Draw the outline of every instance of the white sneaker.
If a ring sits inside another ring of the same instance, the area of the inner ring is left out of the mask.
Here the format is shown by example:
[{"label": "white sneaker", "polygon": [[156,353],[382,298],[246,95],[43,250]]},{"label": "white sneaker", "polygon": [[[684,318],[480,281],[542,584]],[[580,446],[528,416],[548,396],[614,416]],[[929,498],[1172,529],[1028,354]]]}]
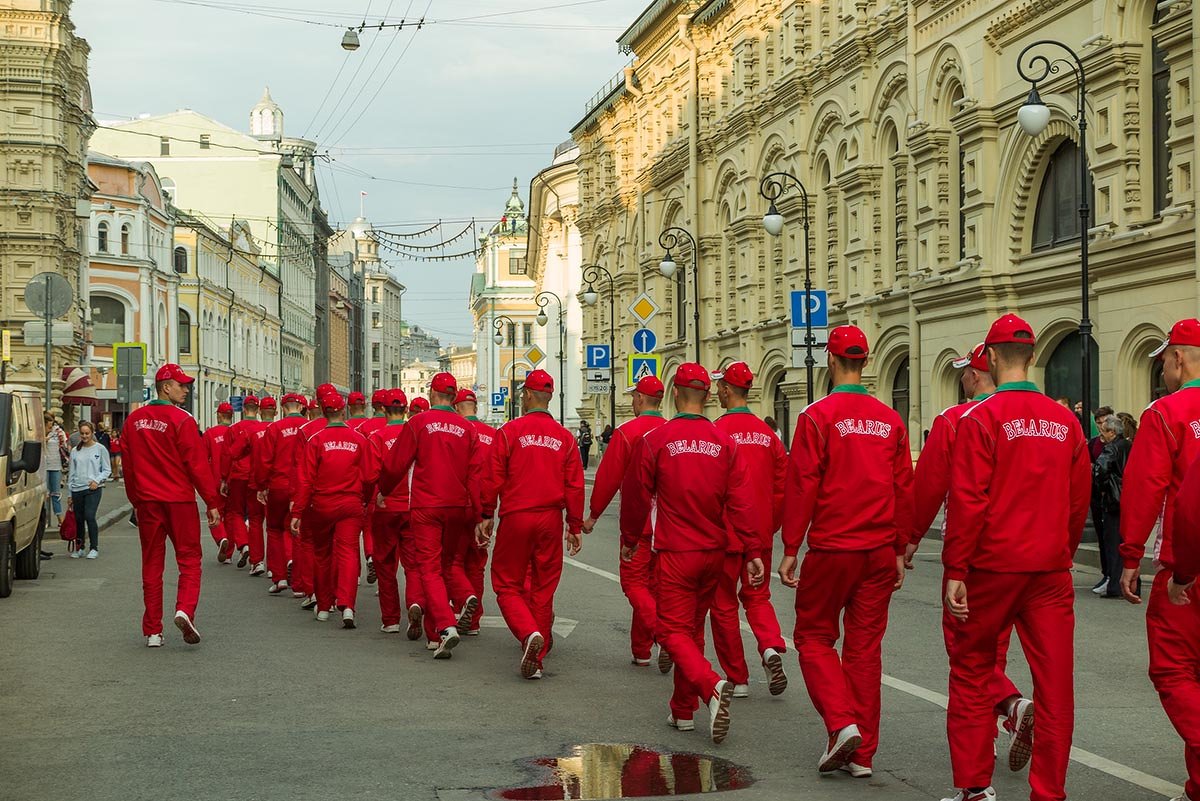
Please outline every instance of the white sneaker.
[{"label": "white sneaker", "polygon": [[660,673],[666,674],[670,672],[674,663],[668,652],[659,645],[658,650],[657,665]]},{"label": "white sneaker", "polygon": [[437,651],[439,647],[439,643],[435,641],[427,641],[425,646],[427,651]]},{"label": "white sneaker", "polygon": [[194,624],[186,613],[182,611],[177,611],[174,618],[174,622],[176,626],[183,634],[183,638],[186,643],[193,645],[200,642],[200,635]]},{"label": "white sneaker", "polygon": [[268,592],[273,595],[282,593],[289,588],[286,580],[278,582],[274,583],[269,587]]},{"label": "white sneaker", "polygon": [[1108,580],[1103,580],[1093,588],[1091,592],[1097,595],[1103,595],[1107,593],[1108,585]]},{"label": "white sneaker", "polygon": [[470,624],[479,605],[478,597],[472,595],[466,599],[457,618],[457,628],[464,629],[469,628]]},{"label": "white sneaker", "polygon": [[720,744],[726,738],[730,723],[729,708],[735,686],[730,682],[721,679],[714,688],[714,696],[710,699],[708,706],[710,713],[711,726],[710,731],[712,741],[716,744]]},{"label": "white sneaker", "polygon": [[304,599],[307,597],[305,593],[297,591],[298,590],[293,589],[292,596],[295,599]]},{"label": "white sneaker", "polygon": [[535,673],[528,678],[534,680],[539,680],[543,678],[543,672],[540,668],[534,672]]},{"label": "white sneaker", "polygon": [[266,572],[265,563],[260,562],[253,565],[250,570],[248,575],[253,576],[263,576]]},{"label": "white sneaker", "polygon": [[248,546],[243,546],[239,552],[239,559],[236,565],[238,569],[244,568],[249,560],[249,550]]},{"label": "white sneaker", "polygon": [[232,561],[233,543],[227,538],[223,538],[219,544],[217,558],[218,564],[230,564]]},{"label": "white sneaker", "polygon": [[315,613],[315,619],[319,622],[325,622],[329,620],[330,615],[327,610],[320,610]]},{"label": "white sneaker", "polygon": [[1033,701],[1023,698],[1012,704],[1012,710],[1003,724],[1004,730],[1008,732],[1010,739],[1008,758],[1009,771],[1019,771],[1030,761],[1033,746],[1035,719]]},{"label": "white sneaker", "polygon": [[522,677],[527,679],[532,678],[534,673],[540,669],[540,656],[545,643],[543,635],[537,631],[528,636],[523,649],[523,653],[519,668]]},{"label": "white sneaker", "polygon": [[970,792],[966,789],[959,789],[955,796],[943,799],[941,801],[995,801],[996,797],[996,793],[993,787],[987,787],[983,791],[974,793]]},{"label": "white sneaker", "polygon": [[381,632],[389,634],[396,634],[400,633],[401,629],[400,624],[381,625]]},{"label": "white sneaker", "polygon": [[850,762],[842,766],[837,770],[847,773],[854,778],[869,778],[873,776],[873,771],[871,767],[863,766],[853,762]]},{"label": "white sneaker", "polygon": [[299,607],[304,610],[310,610],[316,607],[317,600],[315,595],[310,595],[305,597]]},{"label": "white sneaker", "polygon": [[683,732],[687,732],[694,731],[695,727],[694,719],[676,719],[673,715],[669,715],[667,721],[668,725],[677,730]]},{"label": "white sneaker", "polygon": [[71,552],[69,556],[73,559],[77,559],[82,558],[85,554],[84,550],[78,550]]},{"label": "white sneaker", "polygon": [[818,770],[822,773],[832,772],[845,765],[849,764],[851,754],[860,747],[862,740],[860,732],[857,726],[852,724],[830,735],[827,748],[818,764]]},{"label": "white sneaker", "polygon": [[452,655],[452,651],[459,643],[460,638],[455,627],[451,626],[446,629],[442,634],[434,653],[434,659],[449,659]]},{"label": "white sneaker", "polygon": [[147,637],[147,647],[154,648],[163,646],[164,642],[164,638],[162,634],[154,634]]},{"label": "white sneaker", "polygon": [[423,611],[419,605],[413,604],[408,608],[407,613],[408,626],[406,632],[407,639],[414,641],[418,639],[422,633]]},{"label": "white sneaker", "polygon": [[97,549],[93,549],[89,550],[86,557],[87,559],[92,560],[97,559],[99,555]]},{"label": "white sneaker", "polygon": [[1173,799],[1170,801],[1192,801],[1188,795],[1185,792],[1184,794]]},{"label": "white sneaker", "polygon": [[631,664],[641,667],[646,667],[650,666],[651,662],[649,658],[642,659],[642,658],[633,657],[631,660]]},{"label": "white sneaker", "polygon": [[356,629],[354,610],[348,607],[342,611],[342,625],[344,629]]},{"label": "white sneaker", "polygon": [[750,694],[748,684],[735,684],[733,691],[733,698],[748,698]]},{"label": "white sneaker", "polygon": [[768,648],[763,652],[762,663],[768,677],[768,690],[771,695],[780,695],[785,691],[788,685],[788,680],[783,668],[782,656],[774,648]]}]

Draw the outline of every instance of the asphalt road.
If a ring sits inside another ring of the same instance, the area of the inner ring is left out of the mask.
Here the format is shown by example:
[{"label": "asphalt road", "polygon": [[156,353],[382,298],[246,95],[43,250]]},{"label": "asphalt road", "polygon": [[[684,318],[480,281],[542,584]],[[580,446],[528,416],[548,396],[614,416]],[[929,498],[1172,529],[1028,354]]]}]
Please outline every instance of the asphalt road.
[{"label": "asphalt road", "polygon": [[[556,603],[561,629],[541,683],[519,679],[517,642],[494,619],[479,638],[466,639],[448,662],[434,662],[420,643],[381,633],[373,588],[362,586],[358,631],[316,622],[289,597],[268,596],[266,581],[217,563],[207,534],[204,586],[197,622],[204,640],[189,648],[169,625],[167,647],[147,650],[142,636],[137,534],[124,518],[103,534],[99,561],[53,559],[38,582],[19,582],[13,596],[0,602],[0,800],[259,799],[469,799],[531,779],[523,759],[567,755],[577,743],[626,743],[716,755],[749,769],[756,783],[718,798],[751,799],[928,801],[948,795],[951,782],[945,739],[946,660],[939,629],[937,543],[930,543],[909,583],[895,598],[884,650],[883,732],[874,779],[821,778],[814,769],[825,737],[806,694],[792,653],[786,660],[792,687],[780,698],[769,697],[762,672],[753,670],[752,698],[735,702],[729,740],[713,747],[701,716],[693,733],[678,733],[665,726],[670,680],[654,670],[629,666],[627,634],[629,608],[615,581],[617,540],[612,509],[565,572]],[[1148,680],[1142,609],[1088,594],[1096,574],[1077,572],[1077,727],[1068,788],[1072,797],[1089,801],[1151,801],[1178,793],[1184,774],[1181,743],[1166,721]],[[1025,774],[1010,774],[1002,765],[995,778],[1000,799],[1028,798]],[[785,632],[792,628],[792,596],[774,581]],[[1031,686],[1020,651],[1014,646],[1012,674],[1023,689]],[[585,769],[619,773],[620,766],[584,759]],[[168,610],[175,588],[167,575]]]}]

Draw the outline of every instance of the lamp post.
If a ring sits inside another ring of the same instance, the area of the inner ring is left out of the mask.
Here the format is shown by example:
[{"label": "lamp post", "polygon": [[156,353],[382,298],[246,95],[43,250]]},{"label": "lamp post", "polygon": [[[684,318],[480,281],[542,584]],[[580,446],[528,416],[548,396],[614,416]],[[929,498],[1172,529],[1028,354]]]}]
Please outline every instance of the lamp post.
[{"label": "lamp post", "polygon": [[666,228],[660,235],[658,244],[666,250],[665,255],[660,265],[660,272],[664,277],[671,278],[678,267],[671,254],[671,248],[677,247],[682,238],[689,242],[691,247],[693,288],[693,309],[696,363],[701,363],[700,344],[699,280],[697,265],[697,244],[695,238],[686,230],[678,226]]},{"label": "lamp post", "polygon": [[539,312],[535,319],[539,326],[546,327],[548,319],[545,309],[552,298],[557,302],[558,310],[559,353],[558,358],[560,370],[559,380],[561,384],[559,388],[560,424],[565,424],[565,388],[566,384],[565,365],[565,311],[562,300],[559,296],[552,292],[544,291],[535,296],[535,301],[539,308]]},{"label": "lamp post", "polygon": [[608,280],[610,292],[609,338],[610,352],[610,416],[609,423],[615,426],[616,408],[614,371],[615,357],[615,285],[612,275],[604,268],[598,265],[593,265],[584,268],[582,276],[587,285],[582,297],[585,304],[593,307],[598,301],[598,294],[593,286],[602,276]]},{"label": "lamp post", "polygon": [[793,182],[801,194],[802,206],[804,240],[803,244],[805,273],[804,277],[805,303],[805,357],[807,404],[814,403],[814,374],[815,360],[813,354],[814,338],[812,332],[811,314],[812,310],[811,299],[812,286],[811,277],[809,245],[809,201],[807,192],[803,184],[796,176],[786,172],[774,172],[764,177],[760,183],[760,195],[769,201],[769,208],[763,219],[764,229],[773,237],[777,237],[782,233],[784,221],[776,206],[776,202],[787,190],[787,180]]},{"label": "lamp post", "polygon": [[511,332],[510,341],[510,383],[508,397],[508,420],[512,420],[515,416],[514,412],[515,394],[515,369],[516,325],[514,321],[505,315],[495,316],[494,323],[495,332],[493,339],[496,345],[502,345],[504,338],[502,331],[504,325],[508,325]]},{"label": "lamp post", "polygon": [[[1033,42],[1021,51],[1017,59],[1017,71],[1021,78],[1031,83],[1031,90],[1025,102],[1018,111],[1018,122],[1023,131],[1031,137],[1039,136],[1047,127],[1052,113],[1038,95],[1037,85],[1052,75],[1056,75],[1063,64],[1075,74],[1077,88],[1077,110],[1072,119],[1076,122],[1079,133],[1079,171],[1080,265],[1081,317],[1079,327],[1082,373],[1082,422],[1085,438],[1090,437],[1091,403],[1091,337],[1088,234],[1090,214],[1089,201],[1089,172],[1087,156],[1086,77],[1082,61],[1071,48],[1059,41],[1046,39]],[[1059,48],[1068,54],[1069,58],[1051,58],[1037,53],[1025,59],[1029,51],[1040,46]]]}]

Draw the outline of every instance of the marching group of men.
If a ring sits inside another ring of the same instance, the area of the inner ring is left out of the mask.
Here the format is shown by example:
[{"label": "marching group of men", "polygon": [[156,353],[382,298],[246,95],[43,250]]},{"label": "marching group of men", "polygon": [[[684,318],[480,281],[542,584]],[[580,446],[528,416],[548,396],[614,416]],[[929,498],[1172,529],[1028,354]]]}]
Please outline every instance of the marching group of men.
[{"label": "marching group of men", "polygon": [[[188,644],[200,641],[194,621],[200,583],[200,534],[195,492],[204,500],[219,559],[270,577],[273,595],[288,590],[321,621],[338,612],[345,628],[354,628],[362,542],[370,584],[378,580],[382,630],[425,639],[435,658],[449,658],[461,635],[477,633],[489,546],[492,585],[500,612],[520,645],[520,675],[537,680],[552,644],[553,598],[562,572],[564,543],[573,555],[620,491],[620,582],[633,610],[630,638],[633,665],[675,669],[668,725],[692,731],[696,709],[706,707],[714,743],[729,731],[731,699],[748,695],[750,677],[739,629],[742,608],[773,696],[786,691],[785,643],[768,588],[775,534],[781,531],[780,581],[796,591],[793,642],[807,691],[829,734],[817,769],[869,778],[879,739],[883,641],[892,593],[901,588],[922,539],[943,505],[943,633],[951,667],[947,729],[956,793],[949,801],[991,801],[997,718],[1009,737],[1008,768],[1030,767],[1031,801],[1063,800],[1074,722],[1072,560],[1085,526],[1092,480],[1086,439],[1079,420],[1028,380],[1036,339],[1030,324],[1009,313],[993,323],[984,341],[955,362],[969,400],[938,415],[914,471],[904,421],[862,385],[868,338],[854,325],[832,329],[827,348],[833,391],[799,413],[791,449],[746,406],[755,376],[743,362],[713,374],[697,363],[682,364],[671,378],[672,418],[662,416],[667,387],[651,375],[630,388],[634,418],[617,428],[597,472],[585,520],[583,470],[573,436],[548,413],[554,380],[542,370],[531,371],[521,389],[522,415],[496,430],[475,418],[475,397],[446,372],[433,377],[427,405],[395,389],[375,392],[369,418],[365,396],[321,387],[314,402],[290,393],[276,403],[247,396],[239,423],[222,404],[221,424],[201,434],[182,408],[192,379],[174,364],[157,371],[158,399],[131,414],[125,426],[126,487],[137,512],[143,553],[144,633],[150,646],[162,646],[162,577],[166,538],[173,542],[180,575],[174,622]],[[1125,475],[1121,520],[1124,596],[1139,604],[1137,580],[1146,542],[1157,532],[1154,557],[1164,568],[1154,580],[1147,617],[1152,680],[1184,744],[1189,779],[1183,801],[1200,801],[1200,603],[1192,603],[1200,561],[1200,443],[1200,320],[1182,320],[1157,352],[1170,393],[1146,409]],[[1012,629],[1017,629],[1030,666],[1036,707],[1004,674]],[[724,414],[713,422],[703,415],[714,384]],[[705,622],[709,622],[720,673],[704,655]]]}]

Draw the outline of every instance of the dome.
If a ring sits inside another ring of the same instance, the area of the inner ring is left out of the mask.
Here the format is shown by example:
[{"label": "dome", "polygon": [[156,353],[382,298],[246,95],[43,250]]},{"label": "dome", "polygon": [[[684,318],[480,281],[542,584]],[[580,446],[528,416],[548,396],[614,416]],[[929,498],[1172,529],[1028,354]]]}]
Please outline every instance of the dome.
[{"label": "dome", "polygon": [[251,134],[255,136],[282,137],[284,116],[281,108],[270,96],[269,87],[264,87],[264,92],[262,97],[252,110],[250,115],[251,129]]},{"label": "dome", "polygon": [[502,219],[491,228],[490,235],[507,235],[526,234],[528,230],[528,223],[525,213],[525,206],[519,195],[517,178],[514,178],[512,194],[506,204]]},{"label": "dome", "polygon": [[365,217],[359,216],[347,227],[347,231],[356,239],[362,240],[370,238],[369,234],[374,230]]}]

